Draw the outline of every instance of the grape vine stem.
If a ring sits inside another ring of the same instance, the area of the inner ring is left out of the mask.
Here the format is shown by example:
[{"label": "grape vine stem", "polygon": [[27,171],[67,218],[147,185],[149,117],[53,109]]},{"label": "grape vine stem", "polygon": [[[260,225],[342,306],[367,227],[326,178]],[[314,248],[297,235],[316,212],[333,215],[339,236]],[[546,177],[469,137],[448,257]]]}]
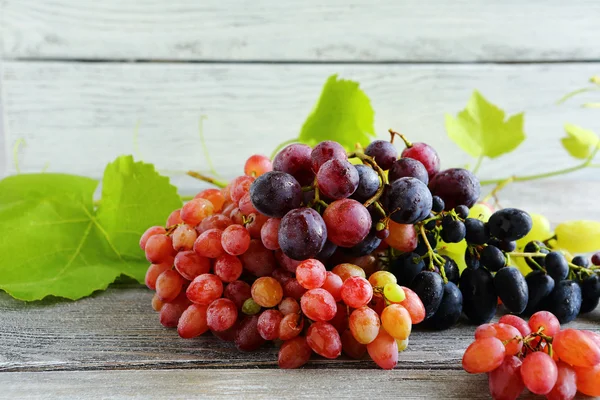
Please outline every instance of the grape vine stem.
[{"label": "grape vine stem", "polygon": [[368,207],[372,204],[378,201],[383,193],[385,186],[389,184],[387,177],[385,173],[377,164],[373,158],[359,151],[355,151],[347,154],[348,158],[358,158],[364,163],[369,165],[373,169],[377,172],[381,180],[381,184],[378,189],[376,193],[369,199],[364,203],[364,207]]},{"label": "grape vine stem", "polygon": [[[430,268],[429,266],[430,271],[434,271],[435,269],[433,260],[440,261],[435,257],[438,256],[434,251],[429,242],[427,238],[423,224],[421,224],[419,228],[420,228],[420,233],[428,250]],[[439,268],[440,274],[443,280],[444,284],[448,284],[448,280],[445,273],[445,269],[443,263]],[[445,264],[445,259],[444,262]]]},{"label": "grape vine stem", "polygon": [[218,187],[223,188],[227,186],[228,182],[222,181],[205,175],[195,171],[187,171],[186,173],[187,175],[192,177],[203,181],[214,185]]}]

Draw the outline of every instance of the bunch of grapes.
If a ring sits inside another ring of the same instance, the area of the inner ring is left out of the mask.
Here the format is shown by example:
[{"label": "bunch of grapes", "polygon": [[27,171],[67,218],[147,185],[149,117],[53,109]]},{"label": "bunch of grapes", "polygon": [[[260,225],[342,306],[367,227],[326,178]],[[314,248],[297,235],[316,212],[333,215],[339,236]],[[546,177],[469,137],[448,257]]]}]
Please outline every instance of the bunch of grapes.
[{"label": "bunch of grapes", "polygon": [[[563,257],[569,275],[554,275],[548,241],[541,243],[539,248],[516,251],[515,241],[525,239],[534,226],[530,215],[514,208],[494,211],[484,203],[478,203],[480,183],[472,173],[459,167],[440,171],[440,161],[435,149],[424,143],[410,143],[404,136],[391,131],[391,141],[376,140],[367,147],[348,154],[338,142],[324,141],[312,148],[303,144],[290,144],[279,152],[273,160],[256,154],[247,160],[243,175],[232,180],[224,189],[206,189],[169,216],[165,227],[150,227],[139,241],[150,263],[145,284],[156,292],[152,304],[164,326],[177,328],[181,337],[190,338],[209,332],[224,340],[233,341],[240,351],[257,350],[266,340],[280,344],[279,365],[284,368],[296,368],[307,362],[313,352],[327,358],[337,358],[342,352],[357,359],[367,353],[382,368],[394,367],[414,324],[440,330],[455,325],[463,313],[475,323],[488,322],[496,312],[499,297],[511,312],[520,313],[549,308],[563,321],[598,304],[598,268],[577,265]],[[531,279],[510,266],[511,257],[536,263],[539,267]],[[541,279],[558,281],[546,293],[532,289]],[[399,135],[407,146],[399,155],[392,141]],[[578,304],[573,293],[581,287]]]},{"label": "bunch of grapes", "polygon": [[541,311],[532,315],[528,322],[515,315],[506,315],[499,319],[499,323],[480,325],[475,332],[475,340],[465,351],[462,362],[463,368],[470,373],[488,373],[489,388],[493,399],[516,400],[526,387],[532,393],[542,395],[551,400],[572,400],[578,391],[589,396],[600,396],[600,335],[591,331],[570,329],[562,329],[559,321],[555,315],[546,311]]}]

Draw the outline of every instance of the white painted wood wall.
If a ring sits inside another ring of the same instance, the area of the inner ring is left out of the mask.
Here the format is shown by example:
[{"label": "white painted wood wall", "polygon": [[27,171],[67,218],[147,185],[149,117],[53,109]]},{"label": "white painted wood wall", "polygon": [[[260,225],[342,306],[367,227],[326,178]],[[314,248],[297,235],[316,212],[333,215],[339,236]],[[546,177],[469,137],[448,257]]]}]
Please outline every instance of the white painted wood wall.
[{"label": "white painted wood wall", "polygon": [[[22,138],[26,144],[19,153],[20,169],[27,172],[46,170],[100,176],[106,163],[119,154],[133,153],[171,173],[182,187],[195,184],[176,171],[207,168],[198,136],[198,119],[205,115],[204,132],[216,168],[227,178],[241,172],[243,160],[254,152],[269,154],[277,144],[296,135],[316,100],[323,82],[333,72],[359,81],[374,103],[377,133],[384,138],[389,126],[406,133],[410,138],[435,144],[446,167],[473,162],[446,137],[443,113],[462,110],[474,88],[511,113],[525,111],[526,142],[517,153],[483,164],[480,175],[485,178],[503,177],[515,173],[537,173],[577,163],[560,146],[564,123],[569,122],[600,132],[600,111],[580,108],[581,104],[595,96],[581,96],[561,106],[554,104],[563,94],[585,85],[590,76],[600,73],[600,1],[596,0],[501,0],[406,0],[254,1],[232,0],[2,0],[1,11],[3,152],[0,173],[15,173],[12,148]],[[580,171],[568,179],[600,180],[600,169]]]}]

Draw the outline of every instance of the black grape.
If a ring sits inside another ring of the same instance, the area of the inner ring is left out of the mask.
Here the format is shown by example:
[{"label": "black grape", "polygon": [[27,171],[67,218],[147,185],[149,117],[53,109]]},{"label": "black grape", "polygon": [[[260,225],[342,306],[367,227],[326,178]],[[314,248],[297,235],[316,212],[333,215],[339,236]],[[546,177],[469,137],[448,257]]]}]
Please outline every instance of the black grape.
[{"label": "black grape", "polygon": [[466,233],[465,237],[468,243],[472,244],[481,245],[485,244],[490,240],[490,236],[486,224],[482,221],[478,219],[472,218],[466,218],[464,222]]},{"label": "black grape", "polygon": [[276,155],[273,161],[273,170],[285,172],[291,174],[303,186],[312,184],[315,176],[315,174],[312,170],[312,166],[311,155],[312,149],[307,145],[296,143],[287,146]]},{"label": "black grape", "polygon": [[555,281],[548,275],[545,272],[537,270],[529,273],[526,277],[529,293],[529,298],[527,306],[523,313],[530,315],[539,310],[543,300],[551,293],[555,285]]},{"label": "black grape", "polygon": [[327,240],[324,245],[320,252],[317,254],[316,259],[321,260],[319,261],[324,261],[328,259],[333,255],[337,248],[337,245],[336,245],[328,240]]},{"label": "black grape", "polygon": [[544,260],[545,265],[547,273],[556,281],[560,281],[567,278],[569,272],[569,268],[568,263],[564,255],[559,252],[554,251],[549,253],[548,253]]},{"label": "black grape", "polygon": [[582,298],[582,302],[580,310],[580,314],[584,314],[593,311],[597,308],[600,303],[600,297],[595,297],[597,298]]},{"label": "black grape", "polygon": [[[537,241],[533,241],[526,244],[524,248],[524,252],[531,253],[542,253],[547,254],[551,251],[541,242]],[[534,270],[540,269],[539,267],[545,268],[546,256],[540,256],[538,257],[526,257],[525,260],[528,265]]]},{"label": "black grape", "polygon": [[447,243],[457,243],[461,241],[465,238],[466,233],[466,229],[464,223],[459,220],[452,220],[447,222],[444,218],[440,235],[443,241]]},{"label": "black grape", "polygon": [[463,219],[463,220],[467,218],[469,214],[469,207],[468,207],[464,205],[460,205],[456,207],[455,206],[454,210],[457,214],[459,218]]},{"label": "black grape", "polygon": [[443,267],[446,277],[448,281],[453,283],[458,284],[460,277],[460,272],[457,263],[453,259],[448,256],[444,255],[443,257],[446,261]]},{"label": "black grape", "polygon": [[432,211],[438,213],[444,210],[445,206],[445,204],[443,200],[438,196],[432,196]]},{"label": "black grape", "polygon": [[411,284],[410,287],[419,297],[424,304],[426,313],[425,320],[433,316],[440,306],[444,291],[444,282],[440,275],[431,271],[423,271],[416,275]]},{"label": "black grape", "polygon": [[478,199],[480,194],[480,184],[478,178],[468,170],[457,168],[451,168],[438,173],[430,180],[429,187],[432,194],[438,196],[444,200],[446,210],[450,210],[460,205],[464,205],[468,207],[472,207]]},{"label": "black grape", "polygon": [[580,256],[577,256],[573,257],[572,262],[574,264],[585,268],[589,267],[590,262],[588,258],[578,255]]},{"label": "black grape", "polygon": [[373,227],[363,241],[356,245],[352,247],[343,249],[343,252],[353,257],[358,257],[370,254],[376,249],[378,248],[382,241],[377,235],[377,231]]},{"label": "black grape", "polygon": [[489,270],[493,272],[499,271],[503,267],[506,265],[506,259],[502,251],[496,247],[491,245],[487,245],[481,252],[480,256],[480,260],[481,264]]},{"label": "black grape", "polygon": [[300,185],[294,177],[288,173],[276,171],[269,171],[256,179],[250,186],[250,198],[253,206],[261,213],[269,217],[280,218],[293,209],[298,208],[302,202],[302,189]]},{"label": "black grape", "polygon": [[398,157],[398,153],[396,148],[391,142],[382,140],[375,140],[369,144],[365,150],[365,154],[375,159],[375,161],[381,169],[386,170],[390,169]]},{"label": "black grape", "polygon": [[473,269],[477,269],[481,266],[480,261],[478,254],[477,254],[473,252],[468,248],[465,252],[465,263],[468,268]]},{"label": "black grape", "polygon": [[490,321],[496,313],[497,305],[497,297],[494,285],[494,281],[490,272],[483,268],[475,269],[468,268],[463,271],[460,280],[459,287],[463,295],[463,311],[472,323],[479,325]]},{"label": "black grape", "polygon": [[427,218],[431,212],[432,204],[432,197],[430,192],[426,185],[418,179],[409,177],[407,178],[401,178],[393,182],[385,192],[385,203],[393,221],[402,224],[413,224]]},{"label": "black grape", "polygon": [[371,167],[361,164],[355,166],[358,173],[359,179],[357,190],[349,197],[363,203],[370,199],[376,193],[379,188],[380,184],[380,179],[377,173]]},{"label": "black grape", "polygon": [[443,296],[439,307],[435,314],[430,319],[425,322],[425,326],[437,330],[445,330],[455,325],[458,321],[462,313],[463,305],[463,297],[462,293],[456,285],[452,282],[448,282],[444,287]]},{"label": "black grape", "polygon": [[412,253],[405,253],[401,255],[395,260],[391,270],[390,271],[396,276],[398,284],[403,286],[410,287],[411,284],[416,275],[423,271],[425,267],[425,264],[420,255],[414,252]]},{"label": "black grape", "polygon": [[490,234],[498,239],[510,241],[517,240],[528,234],[532,227],[532,220],[529,214],[521,210],[513,208],[507,208],[494,212],[488,222]]},{"label": "black grape", "polygon": [[428,184],[429,181],[428,172],[420,161],[410,158],[402,158],[395,161],[391,167],[388,176],[390,183],[398,179],[405,177],[413,177],[420,180],[425,184]]},{"label": "black grape", "polygon": [[521,314],[525,309],[527,305],[529,296],[529,290],[525,278],[517,268],[511,267],[506,267],[499,270],[494,277],[494,285],[497,293],[505,307],[512,313]]},{"label": "black grape", "polygon": [[582,303],[580,313],[587,313],[593,311],[597,307],[600,300],[600,277],[596,274],[586,278],[581,281],[582,299]]},{"label": "black grape", "polygon": [[298,208],[287,213],[282,219],[279,226],[278,239],[281,249],[285,255],[295,260],[303,260],[316,257],[315,256],[321,251],[325,244],[327,237],[327,231],[325,223],[320,214],[310,208]]},{"label": "black grape", "polygon": [[563,324],[570,322],[576,318],[580,311],[582,300],[582,292],[580,287],[576,282],[569,280],[562,280],[557,283],[554,289],[544,302],[544,309],[554,314],[562,325]]}]

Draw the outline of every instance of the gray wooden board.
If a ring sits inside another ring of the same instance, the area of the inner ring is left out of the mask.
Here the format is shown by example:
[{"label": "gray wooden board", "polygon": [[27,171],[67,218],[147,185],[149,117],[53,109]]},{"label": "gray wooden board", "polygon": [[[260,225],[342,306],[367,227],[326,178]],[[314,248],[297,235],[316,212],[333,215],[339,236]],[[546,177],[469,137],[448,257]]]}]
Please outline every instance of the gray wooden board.
[{"label": "gray wooden board", "polygon": [[242,0],[179,0],[175,1],[139,0],[115,0],[93,1],[69,0],[6,0],[1,3],[4,58],[53,59],[188,60],[295,61],[358,61],[369,62],[392,61],[424,62],[513,61],[600,60],[600,47],[596,44],[600,33],[600,3],[595,0],[553,0],[541,1],[501,0],[480,1],[412,0],[331,0],[324,2],[318,0],[288,1],[268,0],[257,2]]}]

